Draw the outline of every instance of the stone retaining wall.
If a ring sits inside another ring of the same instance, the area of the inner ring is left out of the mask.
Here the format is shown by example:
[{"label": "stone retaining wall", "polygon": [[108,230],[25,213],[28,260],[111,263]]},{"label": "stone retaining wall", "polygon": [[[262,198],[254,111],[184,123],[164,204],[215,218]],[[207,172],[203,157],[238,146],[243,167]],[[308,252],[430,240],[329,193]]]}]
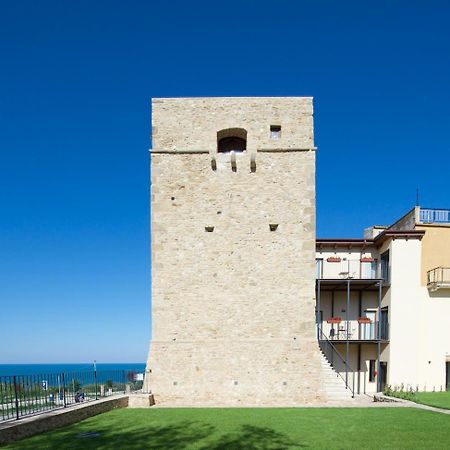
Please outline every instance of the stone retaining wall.
[{"label": "stone retaining wall", "polygon": [[82,404],[64,409],[60,409],[10,422],[0,423],[0,445],[2,445],[61,427],[75,423],[85,419],[114,409],[128,407],[129,396],[119,396],[121,397],[108,398]]}]

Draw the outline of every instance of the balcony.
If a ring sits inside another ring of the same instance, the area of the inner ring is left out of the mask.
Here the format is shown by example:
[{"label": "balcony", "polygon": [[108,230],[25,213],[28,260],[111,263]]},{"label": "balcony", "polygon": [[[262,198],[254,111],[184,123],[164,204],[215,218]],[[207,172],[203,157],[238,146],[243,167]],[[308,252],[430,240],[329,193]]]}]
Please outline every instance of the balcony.
[{"label": "balcony", "polygon": [[337,342],[352,342],[389,341],[389,325],[387,321],[381,321],[381,327],[379,321],[372,321],[365,317],[361,317],[357,319],[349,320],[347,329],[347,321],[340,317],[332,317],[320,323],[320,330],[330,341]]},{"label": "balcony", "polygon": [[420,208],[420,223],[437,223],[450,224],[450,209],[424,209]]},{"label": "balcony", "polygon": [[432,292],[442,289],[450,289],[450,267],[444,267],[440,266],[427,272],[427,285],[428,289]]},{"label": "balcony", "polygon": [[380,278],[380,270],[376,260],[371,258],[355,259],[344,259],[340,257],[330,257],[325,260],[321,259],[316,259],[316,279],[331,279],[335,280],[342,279],[368,279],[372,280]]}]

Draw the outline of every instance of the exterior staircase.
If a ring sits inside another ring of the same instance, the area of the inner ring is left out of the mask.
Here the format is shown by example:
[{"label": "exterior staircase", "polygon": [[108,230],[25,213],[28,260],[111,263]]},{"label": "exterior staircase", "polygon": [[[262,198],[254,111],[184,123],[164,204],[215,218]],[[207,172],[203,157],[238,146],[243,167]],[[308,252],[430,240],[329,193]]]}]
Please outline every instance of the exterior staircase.
[{"label": "exterior staircase", "polygon": [[[333,402],[339,402],[345,400],[352,400],[352,391],[346,387],[345,381],[341,377],[333,368],[324,354],[321,350],[321,375],[324,385],[324,389],[328,398],[328,401]],[[349,374],[349,380],[351,380],[351,376],[354,374]]]}]

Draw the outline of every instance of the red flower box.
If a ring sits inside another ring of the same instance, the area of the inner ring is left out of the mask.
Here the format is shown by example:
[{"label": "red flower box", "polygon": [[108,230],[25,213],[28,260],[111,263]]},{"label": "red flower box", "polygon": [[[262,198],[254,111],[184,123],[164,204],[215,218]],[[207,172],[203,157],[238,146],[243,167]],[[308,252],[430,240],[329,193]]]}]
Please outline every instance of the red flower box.
[{"label": "red flower box", "polygon": [[363,324],[368,324],[372,323],[371,319],[370,319],[366,317],[359,317],[358,319],[358,323]]},{"label": "red flower box", "polygon": [[339,257],[329,257],[328,259],[327,257],[327,262],[341,262],[341,258]]},{"label": "red flower box", "polygon": [[327,318],[327,323],[334,324],[338,324],[342,322],[342,321],[341,317],[337,316],[336,317],[332,317],[328,319]]},{"label": "red flower box", "polygon": [[364,257],[363,259],[362,257],[360,261],[363,262],[373,262],[375,261],[374,258],[368,257]]}]

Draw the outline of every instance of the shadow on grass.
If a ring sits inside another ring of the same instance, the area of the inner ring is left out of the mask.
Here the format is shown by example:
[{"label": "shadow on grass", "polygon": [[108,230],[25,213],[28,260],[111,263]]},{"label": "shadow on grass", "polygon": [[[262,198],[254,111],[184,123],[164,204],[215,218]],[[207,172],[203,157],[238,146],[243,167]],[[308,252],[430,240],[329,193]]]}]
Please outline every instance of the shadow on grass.
[{"label": "shadow on grass", "polygon": [[293,441],[287,436],[272,429],[264,427],[260,427],[249,425],[244,425],[236,432],[223,435],[214,442],[211,442],[200,450],[284,450],[297,449],[303,446]]},{"label": "shadow on grass", "polygon": [[270,428],[247,425],[243,425],[233,432],[220,435],[216,438],[213,434],[217,431],[214,426],[205,423],[184,421],[179,423],[161,426],[149,425],[136,425],[129,428],[122,428],[120,422],[112,423],[108,426],[91,424],[87,426],[77,426],[58,430],[15,443],[10,448],[25,450],[47,449],[52,450],[87,450],[91,449],[100,450],[114,449],[127,450],[149,449],[158,450],[182,450],[194,447],[203,450],[291,450],[298,449],[302,446],[292,441],[289,437]]},{"label": "shadow on grass", "polygon": [[46,449],[51,450],[55,449],[86,450],[90,449],[103,450],[109,449],[132,450],[150,449],[161,450],[177,450],[184,449],[190,446],[212,434],[215,429],[210,425],[194,422],[183,422],[165,426],[148,426],[124,430],[117,424],[113,427],[92,427],[81,429],[63,429],[40,435],[33,438],[15,443],[11,448],[26,450]]}]

